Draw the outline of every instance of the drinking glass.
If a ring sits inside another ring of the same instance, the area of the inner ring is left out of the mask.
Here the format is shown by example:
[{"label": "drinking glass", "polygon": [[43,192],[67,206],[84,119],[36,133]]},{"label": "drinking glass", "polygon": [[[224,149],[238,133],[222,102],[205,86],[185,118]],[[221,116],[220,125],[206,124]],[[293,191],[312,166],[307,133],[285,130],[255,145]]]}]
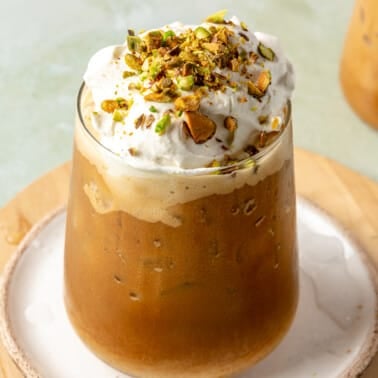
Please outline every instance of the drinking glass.
[{"label": "drinking glass", "polygon": [[258,153],[244,160],[223,168],[200,168],[183,172],[139,169],[133,167],[99,142],[96,132],[90,125],[90,114],[93,108],[88,91],[84,85],[79,92],[65,246],[65,305],[74,329],[87,346],[100,358],[115,368],[137,377],[217,377],[237,372],[255,363],[269,353],[285,335],[295,314],[298,296],[298,281],[291,111],[288,103],[284,130]]}]

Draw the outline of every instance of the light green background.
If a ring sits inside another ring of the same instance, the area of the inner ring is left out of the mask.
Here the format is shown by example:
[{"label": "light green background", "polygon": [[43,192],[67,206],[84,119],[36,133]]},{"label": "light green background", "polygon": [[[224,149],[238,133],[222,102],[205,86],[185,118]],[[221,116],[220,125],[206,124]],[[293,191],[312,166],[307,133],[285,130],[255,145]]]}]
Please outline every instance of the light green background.
[{"label": "light green background", "polygon": [[71,155],[75,99],[88,58],[101,47],[122,42],[128,28],[138,29],[156,27],[175,20],[196,23],[216,10],[225,8],[246,22],[254,30],[261,30],[280,36],[282,43],[295,65],[297,74],[297,87],[294,99],[295,145],[326,155],[373,178],[378,180],[378,133],[367,127],[354,115],[345,102],[339,87],[338,76],[338,65],[344,36],[353,6],[353,0],[252,0],[246,1],[162,0],[0,0],[0,207],[27,184],[45,172],[68,159]]}]

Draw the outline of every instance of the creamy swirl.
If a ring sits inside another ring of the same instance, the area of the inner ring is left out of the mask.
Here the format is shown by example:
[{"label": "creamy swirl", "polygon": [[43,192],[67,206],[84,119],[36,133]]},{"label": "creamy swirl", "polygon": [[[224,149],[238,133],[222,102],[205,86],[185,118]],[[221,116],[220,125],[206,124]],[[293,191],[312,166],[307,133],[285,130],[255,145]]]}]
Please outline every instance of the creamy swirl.
[{"label": "creamy swirl", "polygon": [[[282,51],[277,38],[261,33],[250,31],[234,16],[228,21],[219,23],[205,22],[200,25],[186,25],[175,23],[134,36],[130,35],[127,43],[102,49],[91,58],[84,79],[93,99],[93,107],[91,115],[91,126],[100,143],[116,154],[129,165],[140,169],[179,171],[208,166],[215,163],[222,165],[231,159],[241,159],[248,156],[248,147],[254,145],[261,132],[280,131],[284,121],[286,106],[294,87],[294,75],[292,66]],[[199,97],[199,107],[194,112],[209,118],[215,127],[215,132],[204,141],[197,142],[188,128],[188,116],[194,109],[183,109],[177,106],[177,98]],[[154,49],[150,45],[148,57],[141,62],[133,44],[159,34],[173,43],[173,48],[169,49],[163,45]],[[184,53],[186,44],[192,44],[189,54],[206,57],[195,66]],[[185,63],[189,63],[195,72],[182,73]],[[228,116],[236,126],[231,130],[225,126]],[[133,56],[139,59],[137,68],[127,57]],[[177,61],[177,66],[168,66],[174,57]],[[151,94],[159,94],[156,101],[151,101]],[[164,83],[170,86],[169,90],[161,90]],[[167,92],[169,99],[158,98]],[[219,58],[220,64],[211,64]],[[193,79],[198,70],[202,73]]]}]

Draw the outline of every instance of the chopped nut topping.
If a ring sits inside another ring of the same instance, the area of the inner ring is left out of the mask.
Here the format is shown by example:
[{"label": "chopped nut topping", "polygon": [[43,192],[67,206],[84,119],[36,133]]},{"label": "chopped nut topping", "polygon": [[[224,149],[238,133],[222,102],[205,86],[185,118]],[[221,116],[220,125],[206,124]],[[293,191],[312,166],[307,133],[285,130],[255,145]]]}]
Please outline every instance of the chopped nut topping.
[{"label": "chopped nut topping", "polygon": [[138,51],[140,50],[141,42],[142,42],[140,38],[134,35],[129,35],[127,38],[127,42],[128,48],[132,51]]},{"label": "chopped nut topping", "polygon": [[142,126],[143,126],[144,122],[145,122],[146,118],[145,114],[141,114],[134,122],[135,124],[135,128],[137,129]]},{"label": "chopped nut topping", "polygon": [[123,74],[123,78],[127,78],[133,76],[135,76],[135,72],[128,71],[124,71]]},{"label": "chopped nut topping", "polygon": [[108,113],[112,113],[117,109],[125,109],[127,110],[129,106],[128,107],[128,102],[123,98],[117,98],[114,100],[106,100],[102,101],[101,106],[102,110],[103,110]]},{"label": "chopped nut topping", "polygon": [[222,45],[218,43],[203,43],[202,46],[204,48],[207,50],[216,54],[220,52],[222,47]]},{"label": "chopped nut topping", "polygon": [[239,34],[244,40],[249,41],[249,38],[246,34],[239,32]]},{"label": "chopped nut topping", "polygon": [[150,93],[144,96],[144,99],[147,101],[163,103],[168,103],[172,101],[172,97],[168,95],[163,92],[158,93],[154,92],[152,93]]},{"label": "chopped nut topping", "polygon": [[265,93],[271,82],[271,75],[270,71],[262,71],[259,75],[256,85],[261,91]]},{"label": "chopped nut topping", "polygon": [[203,27],[199,26],[194,31],[196,38],[200,39],[204,39],[209,37],[211,35],[209,31]]},{"label": "chopped nut topping", "polygon": [[245,31],[248,31],[248,28],[245,22],[240,22],[240,24],[241,28]]},{"label": "chopped nut topping", "polygon": [[162,45],[163,37],[162,33],[159,31],[152,31],[148,33],[145,39],[146,43],[147,51],[150,52],[154,50],[154,49],[158,49]]},{"label": "chopped nut topping", "polygon": [[258,120],[260,124],[262,124],[266,123],[268,119],[268,115],[262,115],[258,117]]},{"label": "chopped nut topping", "polygon": [[[197,144],[204,143],[212,138],[216,131],[216,123],[200,111],[201,100],[204,99],[203,106],[213,106],[212,92],[225,93],[231,89],[238,102],[252,111],[258,110],[248,104],[252,96],[261,102],[272,81],[271,72],[264,65],[268,66],[267,60],[272,61],[276,58],[273,50],[261,43],[251,47],[247,42],[251,40],[246,23],[240,22],[240,28],[232,28],[233,22],[225,20],[226,11],[219,11],[205,19],[209,23],[176,34],[173,30],[154,30],[138,36],[131,29],[125,39],[128,49],[123,58],[128,67],[121,75],[130,91],[135,91],[147,101],[158,103],[169,103],[168,110],[163,114],[158,115],[160,110],[152,104],[146,114],[141,114],[134,120],[135,128],[149,128],[154,124],[154,131],[160,136],[166,134],[174,119],[176,123],[182,122],[182,132]],[[102,101],[101,108],[106,112],[112,114],[114,122],[124,122],[133,101],[119,98]],[[224,127],[228,130],[227,137],[218,138],[217,148],[228,151],[233,143],[238,124],[237,118],[230,116],[224,118]],[[254,146],[248,146],[244,152],[243,157],[256,154],[259,147],[265,146],[274,136],[261,132]],[[230,173],[236,160],[229,151],[219,161],[212,162],[213,166],[226,166],[231,169],[221,173]],[[278,130],[281,119],[271,120],[271,127]],[[262,125],[268,121],[268,116],[260,116],[258,120]],[[133,157],[139,154],[133,147],[128,150]],[[121,93],[121,87],[116,87],[116,93]]]},{"label": "chopped nut topping", "polygon": [[224,123],[225,128],[229,131],[233,133],[234,132],[235,132],[238,126],[237,121],[234,117],[230,116],[229,116],[225,118]]},{"label": "chopped nut topping", "polygon": [[125,57],[125,63],[131,68],[135,70],[140,71],[142,65],[141,60],[134,55],[130,54],[126,54]]},{"label": "chopped nut topping", "polygon": [[116,109],[113,113],[113,120],[116,122],[122,122],[126,116],[128,111],[120,109]]},{"label": "chopped nut topping", "polygon": [[261,98],[264,94],[252,81],[248,81],[247,83],[248,89],[248,94],[258,99]]},{"label": "chopped nut topping", "polygon": [[208,117],[200,112],[194,111],[187,111],[184,113],[185,119],[185,125],[189,131],[190,135],[196,144],[200,144],[204,143],[208,140],[215,134],[216,128],[216,123]]},{"label": "chopped nut topping", "polygon": [[167,128],[171,125],[171,120],[170,115],[169,113],[165,113],[160,120],[156,123],[155,130],[156,133],[161,136],[162,135],[166,132]]},{"label": "chopped nut topping", "polygon": [[218,23],[216,24],[224,23],[225,21],[225,16],[227,12],[227,10],[221,10],[207,17],[205,21],[211,23]]},{"label": "chopped nut topping", "polygon": [[270,61],[273,61],[275,56],[275,55],[274,51],[270,48],[266,47],[265,45],[260,42],[258,46],[258,52],[265,58]]},{"label": "chopped nut topping", "polygon": [[224,119],[224,126],[229,132],[229,136],[227,140],[227,142],[230,146],[233,143],[235,132],[238,126],[237,120],[234,117],[230,116],[229,116]]},{"label": "chopped nut topping", "polygon": [[103,110],[108,113],[113,113],[118,107],[118,103],[114,100],[104,100],[103,102],[102,100],[101,106],[102,110]]},{"label": "chopped nut topping", "polygon": [[152,124],[155,120],[155,117],[151,114],[147,116],[145,120],[145,126],[146,128],[150,128]]},{"label": "chopped nut topping", "polygon": [[136,148],[132,147],[131,146],[128,150],[128,152],[129,152],[131,156],[135,156],[139,155],[139,153]]},{"label": "chopped nut topping", "polygon": [[175,100],[174,104],[176,109],[178,110],[185,111],[196,111],[199,109],[200,103],[200,97],[196,95],[188,95],[190,96],[179,97]]},{"label": "chopped nut topping", "polygon": [[193,88],[194,84],[194,79],[192,75],[190,75],[186,76],[178,77],[177,81],[178,83],[178,87],[183,90],[188,91],[189,91]]}]

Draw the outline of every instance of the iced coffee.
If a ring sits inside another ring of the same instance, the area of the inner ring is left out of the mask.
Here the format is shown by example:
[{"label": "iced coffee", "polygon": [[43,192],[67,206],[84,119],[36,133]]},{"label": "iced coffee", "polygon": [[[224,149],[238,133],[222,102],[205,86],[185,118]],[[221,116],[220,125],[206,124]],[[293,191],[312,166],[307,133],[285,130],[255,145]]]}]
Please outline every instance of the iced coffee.
[{"label": "iced coffee", "polygon": [[227,20],[220,11],[199,25],[172,24],[138,34],[130,30],[124,44],[103,49],[90,60],[79,95],[70,196],[68,208],[65,253],[65,303],[70,320],[81,339],[100,358],[114,367],[135,377],[217,377],[230,375],[249,367],[271,352],[288,330],[296,310],[298,290],[294,184],[293,171],[290,98],[293,87],[292,67],[273,36],[250,31],[246,25],[235,18]]}]

